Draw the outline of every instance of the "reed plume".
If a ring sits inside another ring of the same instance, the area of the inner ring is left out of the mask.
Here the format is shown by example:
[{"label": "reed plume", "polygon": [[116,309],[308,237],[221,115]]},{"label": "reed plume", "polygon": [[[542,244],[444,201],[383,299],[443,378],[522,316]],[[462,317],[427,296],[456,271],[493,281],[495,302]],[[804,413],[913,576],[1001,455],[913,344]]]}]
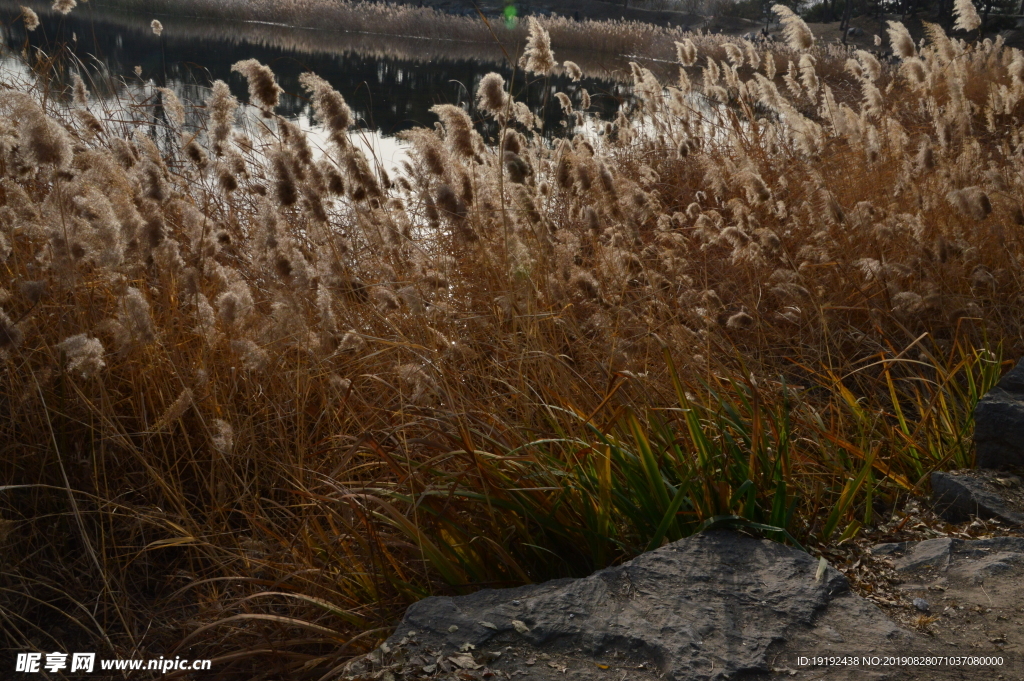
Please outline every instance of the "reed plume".
[{"label": "reed plume", "polygon": [[40,24],[39,18],[35,11],[30,8],[23,6],[21,6],[23,24],[24,24],[26,30],[30,32],[38,28]]},{"label": "reed plume", "polygon": [[977,12],[972,0],[954,0],[953,14],[957,17],[953,27],[954,30],[973,31],[981,26],[981,19]]},{"label": "reed plume", "polygon": [[106,365],[104,358],[104,349],[102,343],[96,338],[90,337],[85,334],[77,334],[66,339],[57,346],[64,354],[66,358],[66,370],[79,374],[82,378],[88,379],[97,376]]},{"label": "reed plume", "polygon": [[527,44],[520,62],[527,72],[542,75],[547,75],[553,70],[556,64],[551,50],[550,37],[547,31],[543,28],[534,16],[528,17],[529,31]]},{"label": "reed plume", "polygon": [[477,90],[477,106],[494,117],[505,112],[509,100],[504,80],[501,75],[493,72],[485,75],[481,80]]},{"label": "reed plume", "polygon": [[278,84],[272,70],[255,59],[250,59],[236,62],[230,70],[240,73],[247,79],[250,99],[255,105],[268,112],[276,108],[279,104],[281,95],[284,91]]},{"label": "reed plume", "polygon": [[888,21],[888,32],[894,53],[902,59],[910,59],[916,56],[916,48],[913,40],[908,30],[901,22],[895,21]]},{"label": "reed plume", "polygon": [[777,15],[782,26],[784,39],[792,50],[808,50],[814,45],[814,36],[804,21],[795,12],[785,5],[776,4],[772,6],[772,11]]}]

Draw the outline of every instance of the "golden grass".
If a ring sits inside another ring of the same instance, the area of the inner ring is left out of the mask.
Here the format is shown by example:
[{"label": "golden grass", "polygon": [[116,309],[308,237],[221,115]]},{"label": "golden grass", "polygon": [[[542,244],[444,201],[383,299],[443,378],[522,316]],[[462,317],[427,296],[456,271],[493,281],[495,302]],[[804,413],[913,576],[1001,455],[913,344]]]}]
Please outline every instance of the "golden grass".
[{"label": "golden grass", "polygon": [[[972,404],[999,376],[999,354],[1022,355],[1021,128],[1024,57],[997,44],[964,45],[933,30],[927,47],[895,68],[828,50],[699,45],[695,70],[666,89],[648,70],[633,68],[641,105],[612,125],[589,120],[582,94],[558,104],[595,129],[551,145],[538,134],[533,116],[491,80],[473,117],[495,121],[500,136],[485,141],[460,108],[436,107],[442,127],[409,132],[413,161],[390,175],[350,143],[345,101],[316,77],[303,80],[330,139],[323,151],[271,111],[247,137],[231,131],[236,104],[218,84],[203,107],[165,97],[159,149],[140,126],[103,119],[96,104],[62,111],[39,82],[10,84],[0,95],[0,403],[8,418],[0,419],[4,630],[10,648],[54,650],[80,640],[126,658],[135,651],[212,658],[221,678],[316,678],[382,639],[405,605],[424,595],[578,574],[718,523],[738,524],[802,544],[848,537],[923,485],[929,470],[969,463]],[[273,104],[273,76],[244,64],[256,100]],[[198,134],[179,122],[200,119]]]}]

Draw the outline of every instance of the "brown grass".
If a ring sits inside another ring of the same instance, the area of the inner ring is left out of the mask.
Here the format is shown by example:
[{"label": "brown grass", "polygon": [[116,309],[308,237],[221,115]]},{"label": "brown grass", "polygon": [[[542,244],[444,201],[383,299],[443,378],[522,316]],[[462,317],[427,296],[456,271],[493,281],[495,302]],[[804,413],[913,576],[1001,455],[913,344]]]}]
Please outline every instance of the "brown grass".
[{"label": "brown grass", "polygon": [[[915,67],[851,65],[835,50],[757,52],[758,67],[722,61],[730,48],[701,51],[686,88],[633,68],[640,105],[628,117],[550,145],[512,98],[491,115],[502,134],[486,141],[456,107],[437,108],[443,127],[412,132],[413,161],[390,176],[334,128],[323,151],[273,113],[245,139],[210,124],[196,134],[172,121],[159,128],[163,151],[144,133],[150,128],[59,109],[38,83],[12,83],[0,93],[0,403],[8,418],[0,419],[4,634],[12,650],[99,647],[102,656],[212,656],[221,678],[316,678],[380,641],[405,605],[421,596],[581,573],[718,522],[758,523],[769,535],[813,544],[851,535],[920,487],[931,469],[970,464],[970,409],[999,373],[998,353],[1022,356],[1021,119],[1022,56],[996,44],[964,45],[934,34]],[[230,119],[233,105],[222,87],[206,109],[186,102],[186,120]],[[308,78],[324,120],[345,121],[334,95]]]}]

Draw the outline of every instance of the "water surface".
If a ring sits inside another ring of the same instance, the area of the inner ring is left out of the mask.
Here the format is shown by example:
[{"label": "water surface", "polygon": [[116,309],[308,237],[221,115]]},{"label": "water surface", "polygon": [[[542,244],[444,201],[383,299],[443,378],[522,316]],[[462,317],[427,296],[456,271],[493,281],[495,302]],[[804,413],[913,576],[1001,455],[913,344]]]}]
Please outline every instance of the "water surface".
[{"label": "water surface", "polygon": [[[246,81],[230,67],[239,60],[254,58],[272,68],[285,92],[278,112],[316,133],[309,104],[298,83],[299,74],[311,70],[331,83],[345,98],[354,111],[364,139],[375,145],[394,146],[394,134],[417,126],[431,127],[437,119],[428,109],[437,104],[448,103],[471,107],[480,78],[495,70],[511,81],[514,73],[498,45],[470,45],[363,34],[359,35],[245,23],[161,17],[166,30],[158,37],[149,28],[150,17],[93,12],[90,5],[81,5],[67,16],[38,10],[43,24],[31,34],[23,29],[18,2],[0,1],[0,36],[5,47],[0,69],[27,75],[23,56],[39,49],[51,54],[59,49],[79,60],[92,93],[107,103],[144,97],[155,86],[171,87],[184,101],[203,102],[214,79],[225,80],[239,101],[248,101]],[[572,94],[583,86],[592,94],[593,112],[608,119],[629,96],[629,88],[618,79],[587,78],[576,84],[563,76],[529,79],[517,72],[513,86],[517,99],[527,102],[544,121],[545,136],[565,134],[562,114],[552,95],[558,90]],[[47,72],[52,89],[67,92],[74,60],[66,60],[70,67]]]}]

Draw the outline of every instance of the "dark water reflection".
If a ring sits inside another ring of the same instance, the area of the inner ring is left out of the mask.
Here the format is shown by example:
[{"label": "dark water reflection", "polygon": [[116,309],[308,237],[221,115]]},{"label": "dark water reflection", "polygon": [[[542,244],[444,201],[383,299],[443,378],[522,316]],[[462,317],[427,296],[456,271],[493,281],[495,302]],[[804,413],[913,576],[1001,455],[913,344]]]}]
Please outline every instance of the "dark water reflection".
[{"label": "dark water reflection", "polygon": [[[66,16],[39,11],[43,26],[29,34],[18,17],[20,4],[1,0],[0,7],[1,32],[9,54],[21,52],[26,46],[51,51],[62,44],[88,65],[92,91],[100,96],[114,94],[120,81],[141,83],[134,69],[141,66],[141,80],[171,87],[186,101],[200,102],[206,98],[209,86],[215,78],[227,81],[240,101],[247,101],[246,81],[229,69],[238,60],[253,58],[272,67],[286,93],[278,112],[293,119],[311,115],[298,83],[299,74],[311,70],[330,82],[347,100],[363,126],[387,136],[416,126],[432,126],[436,118],[428,109],[438,103],[470,104],[481,77],[495,70],[510,81],[513,73],[497,46],[477,45],[468,46],[442,42],[399,39],[401,44],[390,50],[394,38],[361,34],[348,41],[345,34],[252,24],[162,18],[166,28],[159,38],[149,28],[149,17],[93,13],[86,4]],[[577,84],[562,76],[527,80],[520,72],[514,84],[517,99],[527,102],[543,120],[547,136],[564,132],[562,113],[552,95],[556,90],[571,93],[584,86],[592,95],[593,111],[606,118],[612,116],[628,93],[627,86],[613,79],[585,79]]]}]

